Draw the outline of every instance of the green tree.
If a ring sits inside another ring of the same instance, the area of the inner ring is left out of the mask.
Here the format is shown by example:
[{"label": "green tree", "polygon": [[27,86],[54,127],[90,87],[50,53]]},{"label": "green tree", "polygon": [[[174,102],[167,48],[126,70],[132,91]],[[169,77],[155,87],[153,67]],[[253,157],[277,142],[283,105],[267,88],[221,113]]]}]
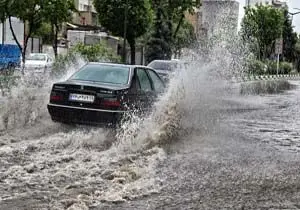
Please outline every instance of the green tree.
[{"label": "green tree", "polygon": [[181,53],[181,49],[189,47],[195,42],[196,38],[196,34],[195,36],[194,28],[187,20],[183,20],[181,26],[176,33],[177,33],[176,37],[174,37],[173,43],[174,53],[176,57],[180,57]]},{"label": "green tree", "polygon": [[34,32],[36,33],[33,33],[33,36],[36,37],[41,37],[42,39],[43,44],[52,44],[52,43],[51,26],[52,25],[47,22],[43,22],[39,28],[39,29]]},{"label": "green tree", "polygon": [[297,42],[297,33],[295,32],[294,31],[292,24],[292,22],[289,14],[288,13],[288,9],[284,10],[284,14],[283,33],[283,57],[286,61],[293,62],[295,59],[295,46]]},{"label": "green tree", "polygon": [[149,62],[155,59],[171,59],[172,51],[177,51],[178,44],[178,37],[177,36],[182,27],[186,27],[185,14],[187,13],[194,14],[196,8],[200,7],[202,1],[198,0],[153,0],[152,3],[153,10],[155,11],[155,20],[153,28],[153,33],[147,44],[146,59]]},{"label": "green tree", "polygon": [[245,7],[245,15],[243,19],[241,29],[242,37],[245,42],[250,44],[252,50],[256,55],[259,60],[263,60],[269,58],[272,54],[274,52],[276,39],[281,37],[283,29],[283,25],[284,19],[282,11],[283,10],[270,6],[257,5],[256,7]]},{"label": "green tree", "polygon": [[295,61],[294,61],[296,69],[297,69],[299,73],[300,71],[300,36],[299,34],[296,45],[295,46],[295,53],[294,51],[295,55]]},{"label": "green tree", "polygon": [[58,33],[63,23],[66,22],[72,18],[72,12],[76,11],[76,9],[74,4],[74,0],[42,0],[42,4],[41,6],[44,20],[50,24],[51,28],[51,35],[52,45],[54,52],[55,57],[57,57],[58,36]]},{"label": "green tree", "polygon": [[177,34],[180,29],[182,24],[184,24],[185,15],[187,12],[191,14],[194,14],[195,12],[195,8],[199,8],[201,4],[201,1],[199,0],[168,0],[168,4],[170,12],[169,13],[171,17],[172,21],[175,26],[175,30],[173,32],[173,38],[176,38]]},{"label": "green tree", "polygon": [[[128,0],[124,1],[116,0],[95,0],[94,5],[98,13],[99,19],[101,25],[109,30],[114,35],[124,37],[124,29],[126,29],[126,39],[130,45],[131,53],[131,63],[134,64],[135,62],[135,51],[136,39],[146,33],[151,24],[152,18],[152,12],[149,0]],[[127,19],[129,21],[124,21]],[[126,25],[126,27],[123,26]]]},{"label": "green tree", "polygon": [[172,47],[171,49],[172,43],[171,44],[172,38],[172,31],[170,31],[170,26],[169,24],[164,17],[164,12],[163,5],[157,4],[156,6],[154,23],[152,31],[150,34],[149,41],[146,42],[146,60],[148,63],[156,59],[170,59],[172,54]]},{"label": "green tree", "polygon": [[[10,27],[10,29],[15,40],[22,53],[22,61],[24,64],[25,60],[26,52],[28,41],[30,37],[40,26],[42,22],[42,15],[40,3],[40,0],[0,0],[0,8],[1,8],[0,12],[1,12],[0,16],[2,20],[8,18]],[[15,31],[14,30],[12,26],[11,16],[12,17],[16,17],[18,18],[26,24],[27,31],[23,45],[17,40]]]}]

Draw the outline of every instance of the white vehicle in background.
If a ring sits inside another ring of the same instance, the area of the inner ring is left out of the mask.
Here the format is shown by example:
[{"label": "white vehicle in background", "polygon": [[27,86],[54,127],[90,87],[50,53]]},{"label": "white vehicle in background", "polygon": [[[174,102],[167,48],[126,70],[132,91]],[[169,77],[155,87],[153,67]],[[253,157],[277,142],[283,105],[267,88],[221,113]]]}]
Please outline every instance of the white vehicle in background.
[{"label": "white vehicle in background", "polygon": [[187,68],[188,64],[187,62],[176,59],[171,59],[173,60],[154,60],[150,62],[147,66],[152,68],[162,77],[165,82],[168,82],[170,75],[177,69],[183,70]]},{"label": "white vehicle in background", "polygon": [[47,72],[51,70],[53,64],[53,60],[52,57],[45,53],[32,53],[28,55],[25,60],[25,70],[29,73],[43,73]]}]

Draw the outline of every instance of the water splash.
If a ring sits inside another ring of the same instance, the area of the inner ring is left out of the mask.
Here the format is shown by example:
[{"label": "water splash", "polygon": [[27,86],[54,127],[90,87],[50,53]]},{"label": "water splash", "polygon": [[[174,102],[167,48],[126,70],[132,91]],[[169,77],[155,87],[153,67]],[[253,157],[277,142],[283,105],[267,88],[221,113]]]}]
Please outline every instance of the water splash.
[{"label": "water splash", "polygon": [[66,73],[60,78],[51,78],[49,74],[37,74],[27,73],[18,80],[18,84],[12,87],[9,95],[5,99],[1,105],[1,109],[0,114],[1,118],[0,126],[0,130],[5,130],[21,128],[25,126],[34,126],[42,121],[49,120],[47,109],[46,109],[49,98],[50,91],[53,83],[59,81],[63,81],[76,71],[81,66],[85,64],[85,60],[78,58],[78,61],[75,63],[71,63],[67,69]]}]

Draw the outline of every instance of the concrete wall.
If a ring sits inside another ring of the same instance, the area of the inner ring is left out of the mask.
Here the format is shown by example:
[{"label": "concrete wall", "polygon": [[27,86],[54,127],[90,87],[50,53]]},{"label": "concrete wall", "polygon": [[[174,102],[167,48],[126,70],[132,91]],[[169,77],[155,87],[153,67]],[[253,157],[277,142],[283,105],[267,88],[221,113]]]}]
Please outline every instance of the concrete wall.
[{"label": "concrete wall", "polygon": [[[4,40],[4,44],[16,44],[16,43],[12,35],[9,25],[9,23],[8,18],[3,25],[1,22],[0,27],[0,44],[1,42],[1,45]],[[24,39],[24,23],[18,19],[14,17],[11,18],[12,21],[12,25],[18,41],[23,47]]]}]

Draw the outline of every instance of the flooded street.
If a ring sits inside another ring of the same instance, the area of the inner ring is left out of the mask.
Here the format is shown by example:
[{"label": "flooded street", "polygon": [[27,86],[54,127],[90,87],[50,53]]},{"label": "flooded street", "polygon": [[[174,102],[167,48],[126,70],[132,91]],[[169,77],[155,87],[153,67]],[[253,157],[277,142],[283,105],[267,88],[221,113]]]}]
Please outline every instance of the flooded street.
[{"label": "flooded street", "polygon": [[299,110],[300,82],[291,81],[295,88],[274,94],[241,95],[238,84],[229,86],[203,76],[192,78],[200,73],[191,72],[170,84],[169,90],[156,104],[153,112],[148,118],[138,119],[132,115],[132,121],[124,124],[121,130],[116,131],[80,126],[72,127],[51,122],[46,107],[49,92],[48,88],[28,91],[24,89],[3,103],[1,109],[2,120],[0,138],[0,209],[141,209],[300,209],[300,203],[300,157],[298,151],[300,147],[300,126]]}]

